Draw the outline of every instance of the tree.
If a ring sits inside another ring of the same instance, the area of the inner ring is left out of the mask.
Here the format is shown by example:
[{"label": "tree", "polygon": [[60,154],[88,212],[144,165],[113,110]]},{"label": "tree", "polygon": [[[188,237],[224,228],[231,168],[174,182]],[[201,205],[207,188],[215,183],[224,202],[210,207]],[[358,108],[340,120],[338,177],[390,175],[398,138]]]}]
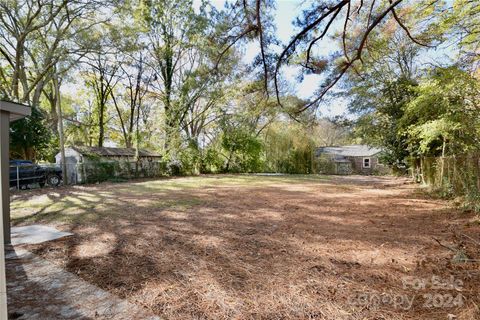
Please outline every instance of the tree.
[{"label": "tree", "polygon": [[139,140],[139,129],[140,115],[144,109],[143,101],[148,91],[152,79],[152,75],[145,75],[145,65],[141,51],[138,58],[134,57],[130,57],[120,64],[122,79],[120,85],[122,92],[120,93],[116,90],[112,90],[110,94],[117,113],[125,145],[128,148],[133,148],[134,138],[138,146]]},{"label": "tree", "polygon": [[200,139],[207,129],[208,126],[221,118],[223,113],[223,108],[235,94],[233,91],[238,87],[239,83],[235,78],[241,73],[237,71],[240,67],[239,59],[236,53],[232,52],[225,56],[220,64],[216,65],[215,58],[211,51],[206,49],[196,52],[202,56],[198,58],[198,67],[192,71],[187,79],[181,86],[180,100],[185,106],[184,115],[182,118],[181,126],[185,134],[187,140],[192,141],[194,145],[200,145]]},{"label": "tree", "polygon": [[12,146],[11,153],[13,157],[17,158],[33,160],[40,160],[45,159],[45,154],[47,151],[51,137],[50,132],[45,124],[45,116],[41,110],[37,107],[32,107],[32,112],[31,116],[25,118],[11,123],[10,142]]},{"label": "tree", "polygon": [[355,136],[365,143],[384,148],[386,152],[385,159],[386,163],[404,165],[404,159],[408,156],[407,143],[400,122],[404,114],[406,106],[415,96],[414,88],[420,75],[417,65],[417,59],[420,53],[420,47],[408,41],[402,30],[396,30],[389,34],[383,36],[379,35],[377,39],[370,42],[365,55],[364,64],[358,69],[348,73],[344,88],[346,89],[345,95],[350,97],[349,110],[359,115],[353,130]]},{"label": "tree", "polygon": [[80,33],[89,28],[91,24],[75,27],[80,20],[88,18],[98,6],[96,2],[81,0],[8,0],[0,2],[0,54],[3,59],[0,69],[0,91],[9,99],[35,106],[38,106],[44,85],[51,79],[53,67],[67,55],[72,53],[73,46],[66,44],[74,39],[76,33]]},{"label": "tree", "polygon": [[222,136],[221,145],[225,153],[225,159],[224,172],[256,172],[262,169],[261,158],[262,145],[258,137],[240,122],[232,121],[234,119],[224,119],[222,126]]},{"label": "tree", "polygon": [[97,21],[93,18],[99,5],[96,1],[78,0],[8,0],[0,3],[0,55],[6,60],[6,64],[0,63],[0,91],[11,100],[29,104],[34,108],[39,106],[42,93],[46,92],[44,87],[50,82],[52,86],[50,93],[44,96],[49,99],[57,121],[60,147],[63,166],[63,177],[67,178],[66,172],[60,90],[61,75],[69,70],[75,63],[66,63],[75,54],[82,56],[91,43],[81,41],[82,37]]},{"label": "tree", "polygon": [[[325,74],[325,80],[320,85],[313,98],[305,103],[297,112],[302,112],[309,108],[317,106],[325,96],[340,80],[348,71],[359,67],[362,63],[364,53],[375,30],[386,25],[389,20],[402,29],[410,40],[419,45],[430,46],[434,43],[438,43],[437,33],[435,28],[441,12],[446,8],[442,1],[420,0],[408,7],[408,1],[404,0],[374,1],[337,0],[335,1],[322,1],[314,2],[296,21],[299,30],[276,58],[273,68],[274,89],[278,104],[282,105],[281,97],[285,96],[280,85],[281,67],[287,64],[301,66],[303,74],[313,73],[320,74]],[[262,20],[262,4],[266,1],[259,0],[251,2],[238,0],[233,7],[235,14],[239,14],[242,27],[232,29],[237,30],[236,36],[231,36],[227,48],[255,32],[260,40],[263,35],[258,24],[252,23],[252,16],[258,20]],[[322,40],[332,36],[340,41],[340,54],[333,54],[329,56],[323,56],[315,53],[315,49],[322,44]],[[413,24],[422,28],[412,31]],[[335,27],[341,25],[340,31]]]},{"label": "tree", "polygon": [[226,9],[222,12],[216,12],[217,29],[215,33],[215,37],[220,39],[219,43],[220,47],[218,51],[217,63],[217,67],[235,44],[243,42],[258,41],[259,53],[254,59],[253,68],[259,67],[260,71],[255,80],[262,80],[264,92],[268,97],[270,77],[274,69],[275,56],[269,52],[269,47],[279,44],[275,36],[275,27],[273,24],[274,19],[272,11],[275,6],[273,0],[242,0],[226,4]]},{"label": "tree", "polygon": [[103,147],[105,135],[107,104],[118,81],[117,74],[119,67],[116,63],[112,64],[110,62],[114,56],[111,56],[103,54],[95,53],[88,63],[90,69],[86,76],[86,85],[91,88],[94,94],[94,98],[97,116],[96,115],[98,134],[98,147]]},{"label": "tree", "polygon": [[407,104],[404,115],[401,120],[405,135],[408,139],[410,153],[415,156],[435,156],[456,155],[479,150],[480,109],[480,87],[477,80],[468,73],[455,66],[445,68],[434,68],[415,90],[417,97]]},{"label": "tree", "polygon": [[[75,97],[69,97],[70,103],[72,107],[71,111],[68,115],[64,115],[64,119],[66,120],[66,141],[71,145],[81,145],[94,146],[97,138],[96,131],[96,114],[94,104],[90,96],[89,92],[81,91],[77,91]],[[66,101],[65,97],[62,101]]]},{"label": "tree", "polygon": [[323,119],[319,119],[316,124],[312,129],[315,143],[317,147],[320,146],[336,146],[344,144],[347,144],[350,139],[350,134],[349,129],[344,123],[339,123],[338,119],[329,119],[325,118]]},{"label": "tree", "polygon": [[180,125],[185,115],[185,110],[189,107],[179,99],[181,87],[198,64],[195,53],[205,39],[204,35],[208,20],[202,4],[199,15],[195,12],[192,1],[183,1],[179,3],[165,0],[155,0],[153,1],[141,1],[141,20],[149,40],[149,47],[154,66],[157,81],[152,83],[153,87],[159,92],[159,97],[162,102],[164,111],[165,150],[174,157],[178,146],[174,142],[179,140],[179,131]]},{"label": "tree", "polygon": [[459,46],[461,59],[467,64],[472,66],[474,70],[478,69],[480,58],[480,6],[477,1],[465,0],[457,0],[453,2],[453,7],[445,17],[442,26],[450,36]]},{"label": "tree", "polygon": [[312,173],[313,164],[312,162],[315,148],[319,145],[316,145],[314,130],[313,126],[307,127],[300,123],[293,121],[276,121],[269,126],[262,135],[265,161],[265,170],[273,172],[304,174]]}]

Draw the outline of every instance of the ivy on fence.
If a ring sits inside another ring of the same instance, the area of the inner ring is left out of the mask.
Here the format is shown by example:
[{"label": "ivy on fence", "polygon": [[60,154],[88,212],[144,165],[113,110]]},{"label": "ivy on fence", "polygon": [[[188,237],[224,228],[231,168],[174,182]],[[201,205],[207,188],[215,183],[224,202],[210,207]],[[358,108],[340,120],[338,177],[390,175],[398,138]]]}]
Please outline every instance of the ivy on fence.
[{"label": "ivy on fence", "polygon": [[105,181],[118,181],[139,178],[151,178],[164,176],[168,175],[167,164],[163,161],[141,161],[137,162],[119,161],[100,161],[93,159],[89,159],[88,161],[76,164],[77,183],[93,183]]}]

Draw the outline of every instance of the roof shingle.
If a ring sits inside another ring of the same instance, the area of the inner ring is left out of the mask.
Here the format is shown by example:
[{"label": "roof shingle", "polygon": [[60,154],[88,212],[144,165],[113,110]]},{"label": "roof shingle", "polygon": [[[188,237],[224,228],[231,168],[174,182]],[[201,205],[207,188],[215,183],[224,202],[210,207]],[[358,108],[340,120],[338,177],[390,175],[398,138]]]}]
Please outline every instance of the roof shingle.
[{"label": "roof shingle", "polygon": [[373,147],[366,145],[348,145],[346,146],[323,147],[317,148],[316,153],[317,157],[321,154],[337,155],[342,156],[351,156],[366,157],[373,156],[382,151],[382,149]]},{"label": "roof shingle", "polygon": [[[122,148],[100,147],[76,146],[71,148],[82,154],[87,155],[95,155],[105,157],[134,157],[136,153],[134,148]],[[152,157],[161,158],[161,155],[144,149],[139,149],[139,157]]]}]

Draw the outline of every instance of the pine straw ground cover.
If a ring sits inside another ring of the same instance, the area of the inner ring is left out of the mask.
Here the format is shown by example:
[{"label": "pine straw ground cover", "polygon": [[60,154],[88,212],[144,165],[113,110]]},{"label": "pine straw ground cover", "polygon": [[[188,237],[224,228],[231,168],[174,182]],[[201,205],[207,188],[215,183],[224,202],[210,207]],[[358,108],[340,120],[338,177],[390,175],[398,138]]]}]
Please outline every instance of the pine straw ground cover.
[{"label": "pine straw ground cover", "polygon": [[[15,225],[38,223],[54,225],[63,230],[73,232],[76,236],[26,248],[96,285],[167,319],[480,319],[480,231],[477,216],[450,208],[445,201],[428,198],[407,180],[383,177],[267,176],[240,176],[208,176],[114,184],[109,183],[16,193],[13,197],[12,213]],[[443,288],[434,282],[443,282]]]}]

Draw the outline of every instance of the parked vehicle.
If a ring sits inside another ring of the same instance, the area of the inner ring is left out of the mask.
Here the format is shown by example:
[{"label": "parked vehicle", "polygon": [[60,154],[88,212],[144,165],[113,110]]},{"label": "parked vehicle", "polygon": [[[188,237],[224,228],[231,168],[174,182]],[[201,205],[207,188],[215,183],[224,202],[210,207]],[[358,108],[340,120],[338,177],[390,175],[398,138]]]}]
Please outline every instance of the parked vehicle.
[{"label": "parked vehicle", "polygon": [[44,187],[47,184],[51,186],[58,186],[62,179],[62,173],[60,168],[47,166],[42,166],[35,164],[31,161],[25,160],[10,160],[10,187],[15,187],[26,188],[30,184],[38,183],[40,187]]}]

